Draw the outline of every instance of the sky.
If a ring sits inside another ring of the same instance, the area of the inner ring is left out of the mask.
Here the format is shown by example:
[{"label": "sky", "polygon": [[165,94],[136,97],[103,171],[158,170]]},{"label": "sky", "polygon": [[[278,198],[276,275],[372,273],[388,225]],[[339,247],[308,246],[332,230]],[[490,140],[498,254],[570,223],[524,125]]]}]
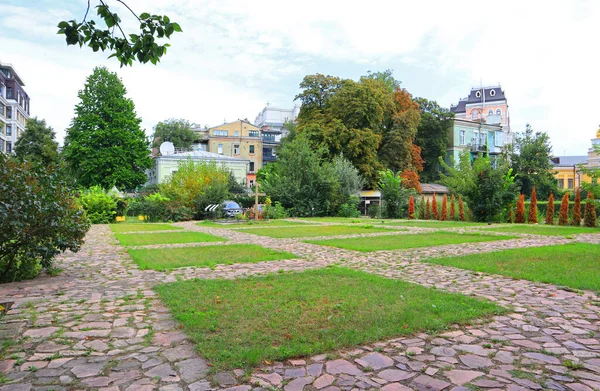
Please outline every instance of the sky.
[{"label": "sky", "polygon": [[[168,53],[157,66],[149,64],[120,68],[116,59],[107,59],[108,54],[65,44],[64,36],[56,34],[58,21],[83,18],[87,5],[86,0],[0,0],[0,61],[12,64],[24,82],[31,101],[31,115],[44,119],[54,128],[61,143],[73,116],[78,93],[95,66],[106,66],[120,76],[149,136],[157,122],[170,118],[183,118],[198,124],[212,126],[246,117],[252,122],[268,101],[274,107],[291,108],[299,91],[298,85],[305,75],[317,73],[356,79],[370,71],[394,70],[394,75],[411,94],[433,100],[446,107],[467,96],[472,86],[501,84],[508,100],[512,131],[522,131],[529,122],[535,130],[549,132],[555,155],[585,155],[600,124],[599,28],[600,2],[596,0],[543,0],[489,2],[475,1],[368,1],[306,0],[294,3],[271,0],[126,0],[127,4],[137,13],[165,14],[182,27],[183,32],[172,36]],[[123,19],[125,31],[133,33],[137,27],[132,16],[115,0],[106,0]]]}]

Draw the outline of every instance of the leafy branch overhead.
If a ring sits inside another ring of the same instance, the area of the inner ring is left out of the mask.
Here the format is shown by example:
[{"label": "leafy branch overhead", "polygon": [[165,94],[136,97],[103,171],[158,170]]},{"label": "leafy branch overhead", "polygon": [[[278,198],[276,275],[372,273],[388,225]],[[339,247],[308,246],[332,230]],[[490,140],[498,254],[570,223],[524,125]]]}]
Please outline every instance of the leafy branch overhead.
[{"label": "leafy branch overhead", "polygon": [[182,31],[180,25],[171,21],[167,15],[152,15],[145,12],[138,15],[124,2],[120,0],[116,1],[122,4],[133,14],[140,24],[139,33],[135,34],[127,34],[123,31],[122,20],[116,12],[112,12],[105,0],[99,0],[99,4],[95,7],[98,15],[104,22],[107,28],[99,28],[94,20],[86,20],[91,6],[89,0],[82,23],[75,20],[61,21],[58,25],[58,34],[64,34],[68,45],[89,46],[95,53],[99,50],[112,52],[109,58],[116,57],[121,65],[132,65],[134,61],[156,64],[167,51],[168,43],[160,44],[156,41],[163,38],[169,39],[173,33]]}]

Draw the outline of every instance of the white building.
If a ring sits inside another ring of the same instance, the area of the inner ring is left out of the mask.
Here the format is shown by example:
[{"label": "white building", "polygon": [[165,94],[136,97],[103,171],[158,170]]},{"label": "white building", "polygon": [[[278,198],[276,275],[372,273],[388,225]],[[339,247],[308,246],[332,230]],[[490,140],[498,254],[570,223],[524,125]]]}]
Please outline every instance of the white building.
[{"label": "white building", "polygon": [[290,121],[295,121],[300,111],[300,106],[296,105],[291,109],[285,109],[273,107],[268,104],[257,116],[253,124],[261,129],[261,134],[263,145],[263,166],[276,160],[275,147],[280,144],[281,138],[286,136],[288,132],[284,127],[285,122]]},{"label": "white building", "polygon": [[0,62],[0,153],[12,153],[14,149],[14,145],[25,129],[26,123],[29,118],[30,108],[29,109],[30,100],[27,94],[23,88],[25,84],[11,64],[3,63]]}]

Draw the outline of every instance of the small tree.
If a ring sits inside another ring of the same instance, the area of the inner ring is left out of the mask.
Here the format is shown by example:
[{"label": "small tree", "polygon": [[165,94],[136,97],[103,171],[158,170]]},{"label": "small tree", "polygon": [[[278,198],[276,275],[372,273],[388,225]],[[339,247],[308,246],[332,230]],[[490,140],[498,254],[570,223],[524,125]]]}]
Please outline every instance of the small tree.
[{"label": "small tree", "polygon": [[525,209],[524,194],[520,194],[516,204],[515,219],[515,223],[521,223],[519,224],[525,223]]},{"label": "small tree", "polygon": [[437,204],[437,198],[436,193],[433,193],[432,204],[431,202],[432,214],[432,219],[437,220],[438,220],[439,216]]},{"label": "small tree", "polygon": [[545,224],[549,225],[553,225],[554,223],[554,198],[552,192],[549,197],[546,212]]},{"label": "small tree", "polygon": [[412,219],[411,220],[415,218],[415,204],[413,195],[410,195],[409,199],[408,208],[408,219]]},{"label": "small tree", "polygon": [[462,196],[459,196],[459,203],[458,201],[459,207],[459,221],[465,221],[464,204],[462,198]]},{"label": "small tree", "polygon": [[558,225],[564,226],[568,225],[569,211],[569,194],[565,193],[562,199],[559,215]]},{"label": "small tree", "polygon": [[580,188],[578,188],[576,192],[571,223],[571,225],[576,226],[580,226],[581,224],[581,201]]},{"label": "small tree", "polygon": [[428,198],[426,202],[425,214],[425,218],[426,220],[430,220],[431,218],[431,208],[430,203]]},{"label": "small tree", "polygon": [[588,192],[588,194],[585,205],[584,222],[585,227],[596,227],[596,216],[594,196],[593,196],[592,192]]},{"label": "small tree", "polygon": [[419,206],[419,219],[423,220],[426,219],[426,208],[425,197],[422,195]]},{"label": "small tree", "polygon": [[444,194],[442,204],[441,212],[440,216],[440,220],[443,221],[447,220],[448,215],[447,206],[447,200],[448,202],[447,196],[448,195]]},{"label": "small tree", "polygon": [[532,224],[536,224],[538,223],[537,214],[537,201],[535,185],[532,189],[529,211],[528,216],[528,223]]},{"label": "small tree", "polygon": [[179,148],[186,149],[191,148],[192,144],[198,139],[198,134],[193,131],[189,122],[189,121],[182,119],[168,119],[157,124],[154,128],[154,136],[152,144],[152,148],[157,148],[164,142],[172,142],[175,148]]},{"label": "small tree", "polygon": [[508,210],[507,219],[507,223],[513,223],[513,209],[511,205]]},{"label": "small tree", "polygon": [[456,216],[455,206],[455,198],[454,194],[451,195],[450,210],[450,220],[452,220],[454,221]]},{"label": "small tree", "polygon": [[41,162],[45,165],[59,162],[58,144],[55,140],[55,133],[52,128],[47,126],[45,120],[39,120],[36,118],[30,118],[27,122],[24,132],[15,144],[15,151],[16,157],[23,161],[32,161]]},{"label": "small tree", "polygon": [[383,206],[383,213],[386,218],[399,218],[404,214],[407,208],[407,203],[409,196],[409,190],[402,186],[403,179],[402,178],[400,172],[395,174],[390,170],[380,172],[379,188],[380,188],[382,200],[384,201]]}]

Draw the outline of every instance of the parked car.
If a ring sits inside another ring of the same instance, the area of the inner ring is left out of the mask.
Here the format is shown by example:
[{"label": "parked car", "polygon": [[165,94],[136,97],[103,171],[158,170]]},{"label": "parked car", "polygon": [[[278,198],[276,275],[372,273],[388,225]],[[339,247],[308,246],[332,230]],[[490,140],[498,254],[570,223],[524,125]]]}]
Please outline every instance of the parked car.
[{"label": "parked car", "polygon": [[233,201],[227,200],[222,203],[222,209],[224,213],[227,218],[234,217],[242,213],[242,209],[239,204]]}]

